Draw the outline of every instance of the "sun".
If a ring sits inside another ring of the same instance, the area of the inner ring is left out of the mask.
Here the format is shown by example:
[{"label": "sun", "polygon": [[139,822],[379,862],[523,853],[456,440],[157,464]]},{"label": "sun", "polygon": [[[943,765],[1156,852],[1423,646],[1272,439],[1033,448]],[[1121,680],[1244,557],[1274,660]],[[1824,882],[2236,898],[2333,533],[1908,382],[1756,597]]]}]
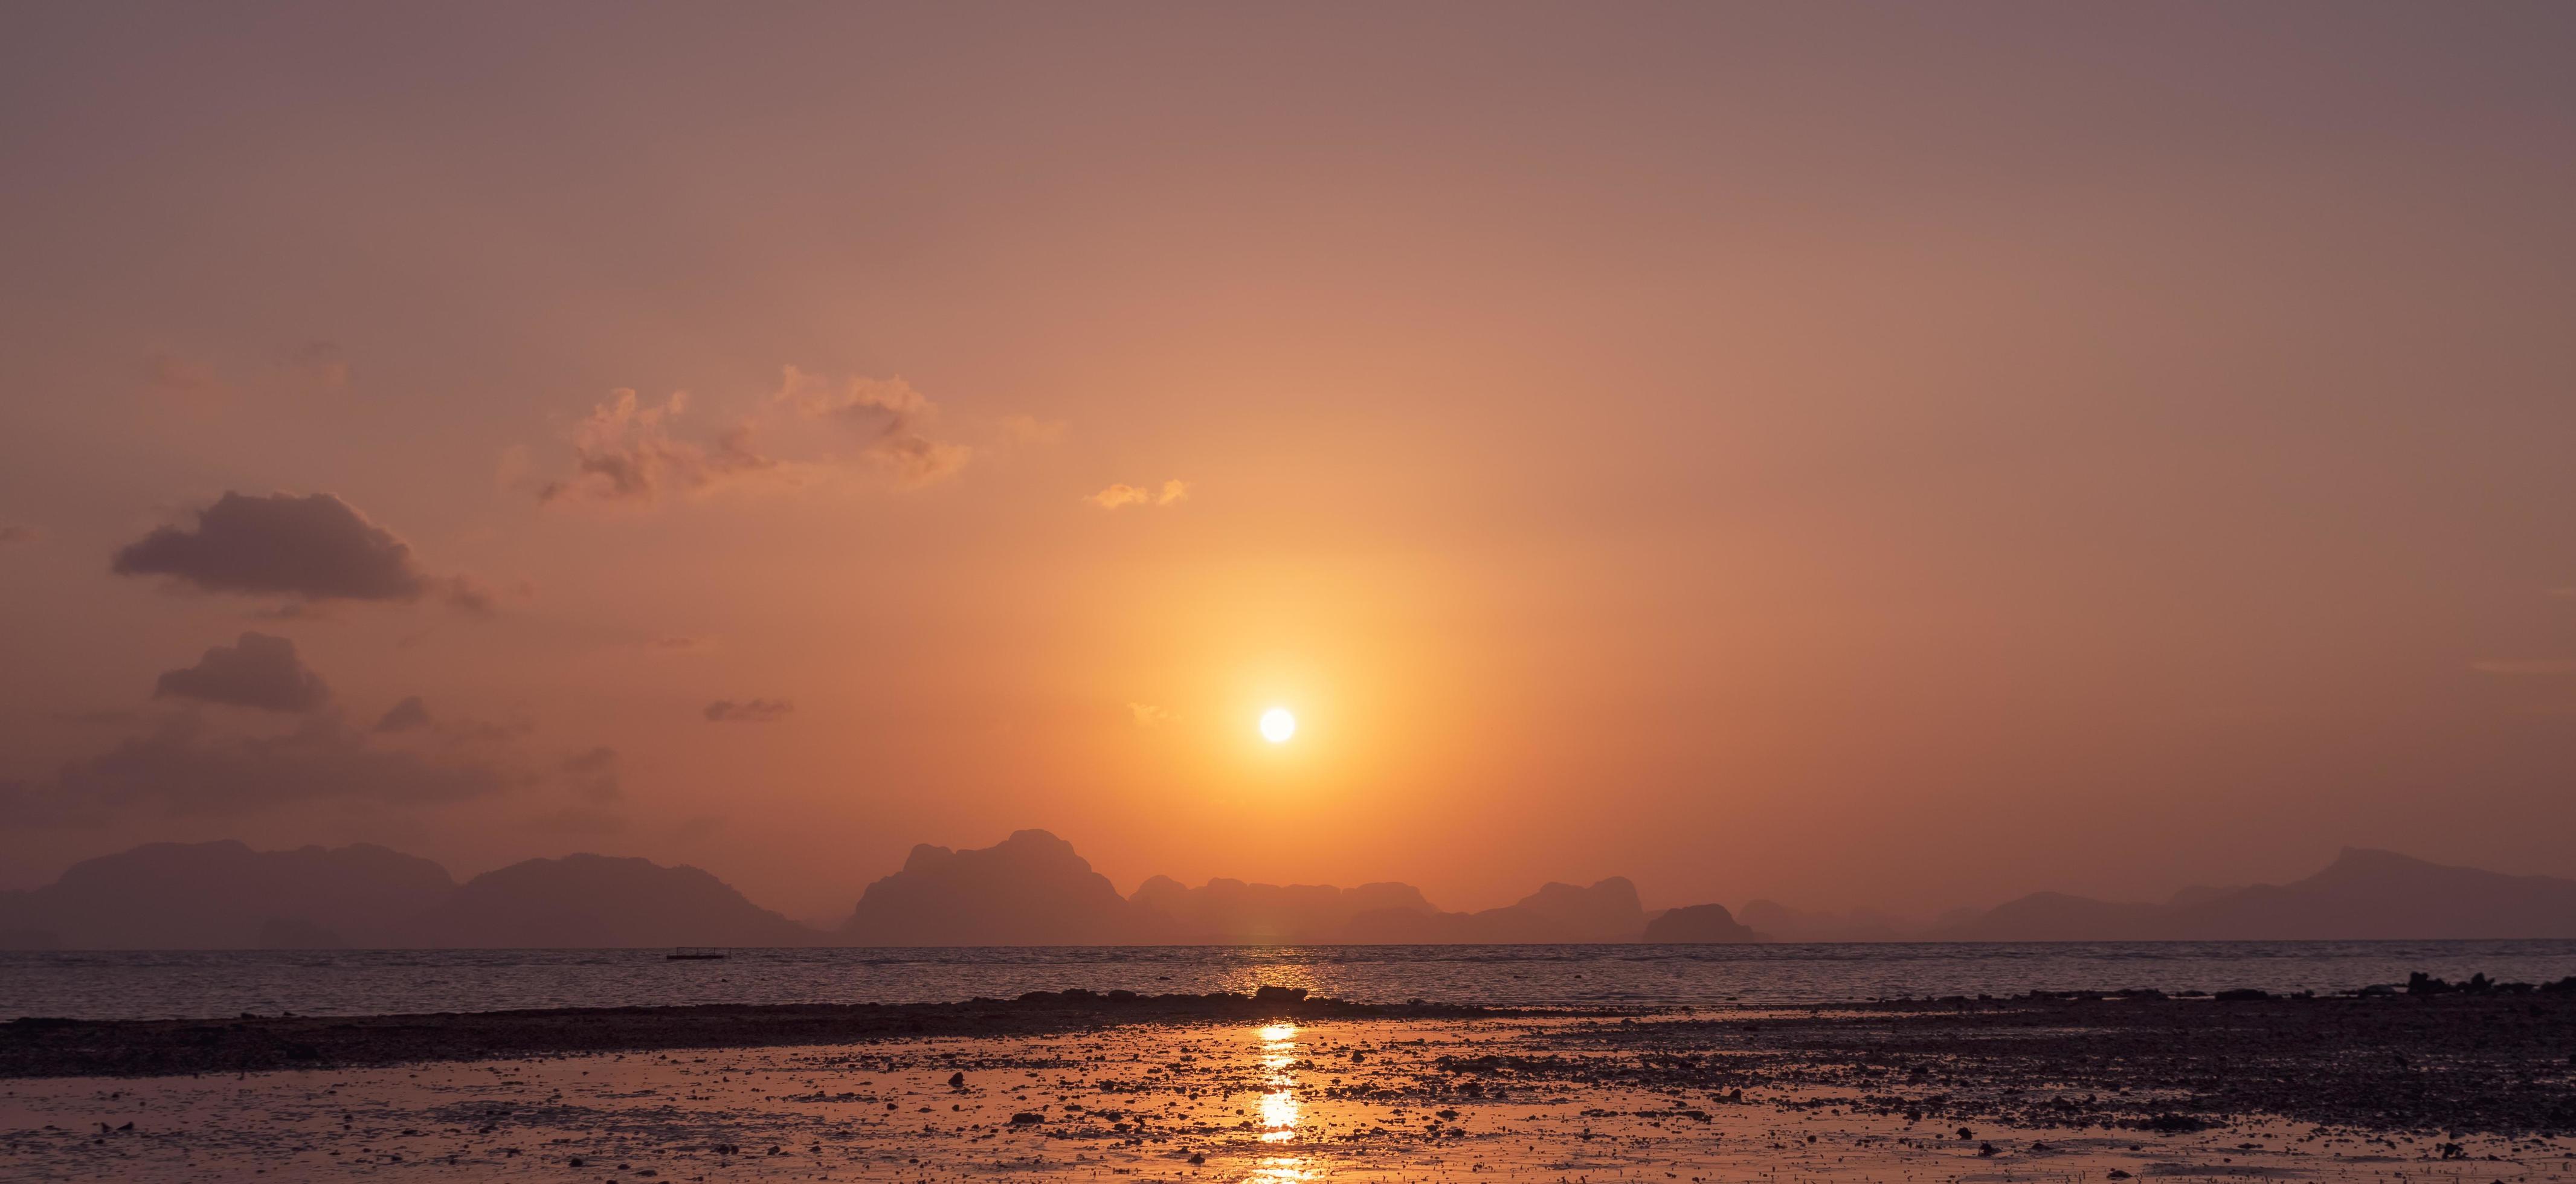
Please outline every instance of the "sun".
[{"label": "sun", "polygon": [[1274,744],[1283,743],[1293,736],[1297,728],[1297,721],[1293,714],[1284,708],[1272,708],[1261,716],[1258,725],[1260,732],[1265,739]]}]

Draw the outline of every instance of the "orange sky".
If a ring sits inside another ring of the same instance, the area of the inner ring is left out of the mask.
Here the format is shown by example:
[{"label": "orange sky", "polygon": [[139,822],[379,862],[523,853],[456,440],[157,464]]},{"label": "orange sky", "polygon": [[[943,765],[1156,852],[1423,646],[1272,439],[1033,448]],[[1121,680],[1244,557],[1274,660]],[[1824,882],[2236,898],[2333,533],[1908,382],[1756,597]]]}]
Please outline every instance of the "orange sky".
[{"label": "orange sky", "polygon": [[[1544,880],[1631,875],[1653,906],[1752,897],[1926,911],[2049,887],[2118,897],[2303,874],[2347,842],[2516,871],[2576,874],[2576,220],[2576,11],[2340,5],[2232,6],[926,7],[908,10],[540,7],[24,10],[0,40],[0,604],[0,887],[150,838],[389,843],[470,871],[579,848],[701,864],[791,916],[835,915],[917,841],[980,847],[1026,825],[1062,833],[1126,890],[1147,875],[1420,884],[1447,908],[1502,904]],[[212,569],[232,535],[110,570],[156,527],[212,539],[197,515],[224,495],[331,494],[410,549],[390,590],[352,596]],[[327,691],[298,707],[245,705],[224,658],[245,631],[283,639]],[[1253,719],[1274,703],[1299,713],[1296,739],[1265,746]],[[426,722],[380,731],[380,716],[416,694]]]}]

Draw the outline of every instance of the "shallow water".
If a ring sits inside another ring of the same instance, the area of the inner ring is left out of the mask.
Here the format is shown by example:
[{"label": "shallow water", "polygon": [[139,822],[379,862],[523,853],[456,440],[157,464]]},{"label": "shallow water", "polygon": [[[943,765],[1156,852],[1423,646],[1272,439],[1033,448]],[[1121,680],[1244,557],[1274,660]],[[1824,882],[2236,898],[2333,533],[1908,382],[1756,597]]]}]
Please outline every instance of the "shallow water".
[{"label": "shallow water", "polygon": [[[821,1179],[933,1182],[1155,1178],[1230,1184],[1500,1180],[1659,1184],[1784,1181],[1812,1184],[2071,1184],[2108,1179],[2312,1180],[2334,1184],[2558,1184],[2576,1173],[2570,1140],[2455,1135],[2446,1161],[2443,1134],[2331,1130],[2253,1113],[2184,1135],[1892,1115],[1810,1087],[1760,1084],[1724,1095],[1639,1081],[1541,1079],[1467,1089],[1447,1067],[1451,1059],[1540,1050],[1551,1024],[1474,1020],[1119,1027],[1073,1037],[900,1040],[808,1048],[678,1051],[231,1076],[13,1081],[0,1090],[0,1179],[171,1181],[392,1177],[410,1180],[581,1179],[628,1182]],[[1614,1054],[1594,1063],[1616,1075],[1636,1062]]]},{"label": "shallow water", "polygon": [[195,1018],[259,1014],[348,1015],[544,1007],[817,1002],[938,1002],[1076,987],[1163,992],[1247,991],[1261,984],[1304,986],[1324,995],[1370,1002],[1431,1001],[1524,1006],[1827,1002],[1897,996],[2011,994],[2037,989],[2347,990],[2402,979],[2416,969],[2455,979],[2474,973],[2533,982],[2576,975],[2576,941],[2366,942],[1794,944],[1747,946],[1598,946],[1055,947],[1029,948],[737,950],[725,961],[668,961],[663,950],[65,951],[0,953],[0,1017]]}]

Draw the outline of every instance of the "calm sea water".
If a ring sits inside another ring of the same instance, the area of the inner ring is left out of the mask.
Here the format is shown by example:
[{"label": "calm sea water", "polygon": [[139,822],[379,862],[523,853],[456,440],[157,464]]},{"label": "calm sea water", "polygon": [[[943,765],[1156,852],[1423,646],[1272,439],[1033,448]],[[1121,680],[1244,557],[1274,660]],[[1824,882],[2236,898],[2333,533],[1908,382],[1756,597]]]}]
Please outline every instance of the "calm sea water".
[{"label": "calm sea water", "polygon": [[201,1018],[261,1014],[349,1015],[555,1007],[740,1003],[952,1001],[1072,987],[1199,992],[1281,984],[1360,1001],[1427,1000],[1500,1005],[1793,1004],[1896,996],[2010,994],[2035,989],[2349,990],[2423,971],[2455,979],[2474,973],[2535,982],[2576,974],[2576,941],[2187,943],[1805,944],[1746,946],[1491,946],[1125,947],[737,950],[725,961],[669,961],[662,950],[0,952],[0,1018],[34,1015],[92,1018]]}]

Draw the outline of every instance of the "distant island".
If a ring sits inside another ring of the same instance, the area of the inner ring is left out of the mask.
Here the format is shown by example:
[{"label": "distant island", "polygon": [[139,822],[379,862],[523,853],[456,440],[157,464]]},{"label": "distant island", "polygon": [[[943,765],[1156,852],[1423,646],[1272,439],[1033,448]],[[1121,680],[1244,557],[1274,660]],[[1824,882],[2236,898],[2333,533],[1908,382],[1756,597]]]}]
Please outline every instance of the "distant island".
[{"label": "distant island", "polygon": [[0,893],[0,948],[520,948],[1201,944],[1459,944],[1600,943],[1721,944],[1790,941],[2328,940],[2576,937],[2576,881],[2442,866],[2391,852],[2347,849],[2322,872],[2288,884],[2188,889],[2161,903],[2118,903],[2045,892],[1915,925],[1872,914],[1819,915],[1760,900],[1733,911],[1715,902],[1649,911],[1631,881],[1616,876],[1587,886],[1548,883],[1512,905],[1469,913],[1442,911],[1411,884],[1274,885],[1219,878],[1195,887],[1158,875],[1124,896],[1059,836],[1026,829],[980,850],[917,845],[901,868],[871,884],[839,926],[821,930],[761,907],[699,868],[587,853],[529,860],[458,882],[439,864],[372,844],[259,852],[238,841],[151,844],[73,865],[51,886]]}]

